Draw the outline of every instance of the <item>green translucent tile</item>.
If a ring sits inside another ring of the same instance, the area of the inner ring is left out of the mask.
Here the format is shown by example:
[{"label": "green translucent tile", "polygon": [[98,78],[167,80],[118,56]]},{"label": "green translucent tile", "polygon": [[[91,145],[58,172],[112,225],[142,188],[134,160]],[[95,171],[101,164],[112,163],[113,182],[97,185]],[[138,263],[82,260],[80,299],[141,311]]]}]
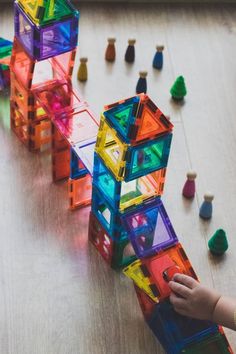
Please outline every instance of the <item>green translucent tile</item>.
[{"label": "green translucent tile", "polygon": [[195,344],[191,345],[185,349],[184,349],[180,352],[183,354],[227,354],[232,353],[226,338],[223,334],[219,333],[217,333],[217,334],[206,339],[205,340]]}]

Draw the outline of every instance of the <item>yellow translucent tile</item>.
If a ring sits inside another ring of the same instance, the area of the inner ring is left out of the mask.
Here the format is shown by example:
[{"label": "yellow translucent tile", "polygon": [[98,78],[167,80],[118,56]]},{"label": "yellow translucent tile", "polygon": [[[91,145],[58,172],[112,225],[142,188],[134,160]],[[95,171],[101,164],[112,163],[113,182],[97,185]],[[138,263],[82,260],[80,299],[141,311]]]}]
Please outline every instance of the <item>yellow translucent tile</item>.
[{"label": "yellow translucent tile", "polygon": [[113,173],[118,181],[122,181],[124,178],[124,173],[123,173],[126,163],[125,158],[126,152],[128,148],[128,145],[124,143],[118,138],[115,130],[109,126],[104,116],[101,116],[100,127],[98,133],[97,141],[95,149],[97,153],[102,159],[106,165]]},{"label": "yellow translucent tile", "polygon": [[124,267],[123,273],[128,277],[133,280],[135,284],[147,294],[153,301],[158,302],[158,298],[154,295],[150,287],[150,281],[148,277],[145,277],[141,269],[141,264],[142,264],[140,260],[137,260],[125,268]]}]

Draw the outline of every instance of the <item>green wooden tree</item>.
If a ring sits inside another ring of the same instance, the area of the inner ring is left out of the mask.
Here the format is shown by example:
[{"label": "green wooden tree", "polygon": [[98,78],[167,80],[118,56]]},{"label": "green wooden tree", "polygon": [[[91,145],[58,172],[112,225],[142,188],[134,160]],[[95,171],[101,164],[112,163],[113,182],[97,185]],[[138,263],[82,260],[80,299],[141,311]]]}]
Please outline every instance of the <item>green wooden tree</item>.
[{"label": "green wooden tree", "polygon": [[183,100],[184,96],[186,96],[187,92],[185,84],[185,81],[183,76],[179,76],[174,83],[170,90],[171,95],[174,100]]},{"label": "green wooden tree", "polygon": [[228,248],[228,243],[225,231],[222,229],[218,229],[211,238],[208,243],[208,246],[212,254],[217,255],[222,255]]}]

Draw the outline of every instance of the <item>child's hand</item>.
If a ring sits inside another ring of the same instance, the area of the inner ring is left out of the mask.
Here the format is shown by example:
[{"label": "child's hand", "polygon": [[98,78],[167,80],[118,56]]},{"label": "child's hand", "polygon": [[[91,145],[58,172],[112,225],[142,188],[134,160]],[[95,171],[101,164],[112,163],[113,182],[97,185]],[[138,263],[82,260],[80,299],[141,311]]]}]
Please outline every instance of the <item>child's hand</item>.
[{"label": "child's hand", "polygon": [[174,307],[177,312],[185,316],[192,317],[197,319],[206,320],[213,320],[213,314],[216,306],[221,296],[214,290],[206,287],[201,284],[191,277],[183,274],[175,274],[173,278],[169,283],[172,292],[170,296],[170,301]]}]

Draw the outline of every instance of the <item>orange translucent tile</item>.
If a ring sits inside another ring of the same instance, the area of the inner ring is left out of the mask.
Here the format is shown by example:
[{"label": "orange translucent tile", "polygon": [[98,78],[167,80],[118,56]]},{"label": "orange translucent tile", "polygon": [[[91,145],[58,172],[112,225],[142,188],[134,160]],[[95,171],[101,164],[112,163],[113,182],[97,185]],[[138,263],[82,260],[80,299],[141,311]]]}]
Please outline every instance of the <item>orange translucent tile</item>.
[{"label": "orange translucent tile", "polygon": [[12,55],[10,64],[10,68],[12,72],[16,75],[17,79],[25,88],[30,89],[32,84],[32,80],[34,68],[34,60],[29,56],[16,38],[14,39]]},{"label": "orange translucent tile", "polygon": [[68,185],[69,189],[69,198],[70,204],[69,202],[70,208],[71,210],[89,205],[91,204],[92,186],[92,179],[89,173],[86,175],[77,179],[69,179]]},{"label": "orange translucent tile", "polygon": [[66,150],[62,150],[58,152],[56,152],[52,150],[52,157],[53,181],[55,182],[68,178],[70,173],[70,152],[69,148],[64,149]]}]

